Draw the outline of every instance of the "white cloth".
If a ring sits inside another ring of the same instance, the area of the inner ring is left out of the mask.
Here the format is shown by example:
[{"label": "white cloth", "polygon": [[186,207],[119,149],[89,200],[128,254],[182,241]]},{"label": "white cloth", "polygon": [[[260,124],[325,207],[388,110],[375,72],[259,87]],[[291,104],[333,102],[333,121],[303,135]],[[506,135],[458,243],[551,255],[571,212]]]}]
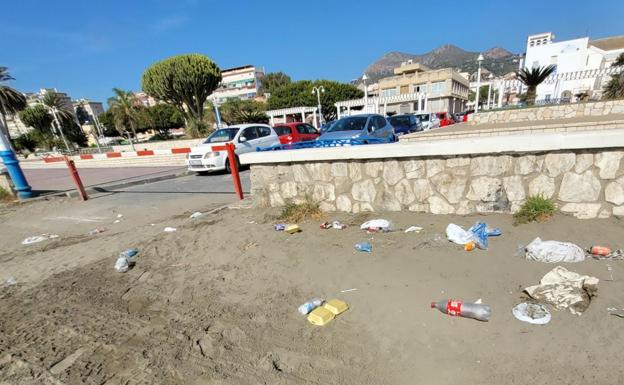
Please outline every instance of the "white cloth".
[{"label": "white cloth", "polygon": [[573,314],[580,315],[588,308],[591,298],[597,292],[599,279],[595,277],[588,276],[569,271],[561,266],[557,266],[542,278],[539,285],[531,286],[523,289],[529,296],[537,300],[546,302],[551,304],[560,310],[569,309]]},{"label": "white cloth", "polygon": [[578,246],[572,243],[555,241],[543,241],[538,237],[525,247],[525,255],[526,259],[549,263],[556,263],[567,262],[571,263],[584,261],[585,257],[585,252]]},{"label": "white cloth", "polygon": [[551,314],[543,305],[525,302],[519,304],[512,309],[512,313],[514,317],[521,321],[533,324],[547,324],[551,319]]}]

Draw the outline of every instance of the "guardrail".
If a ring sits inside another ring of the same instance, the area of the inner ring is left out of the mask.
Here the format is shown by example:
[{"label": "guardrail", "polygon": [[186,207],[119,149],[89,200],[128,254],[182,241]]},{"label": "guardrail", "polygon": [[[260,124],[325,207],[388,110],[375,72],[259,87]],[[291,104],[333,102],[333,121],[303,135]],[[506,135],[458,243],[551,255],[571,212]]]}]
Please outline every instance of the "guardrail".
[{"label": "guardrail", "polygon": [[383,139],[337,139],[335,140],[318,140],[298,142],[290,144],[283,144],[266,147],[258,147],[256,151],[269,151],[290,150],[311,148],[334,147],[373,144],[381,144],[388,143],[388,141]]}]

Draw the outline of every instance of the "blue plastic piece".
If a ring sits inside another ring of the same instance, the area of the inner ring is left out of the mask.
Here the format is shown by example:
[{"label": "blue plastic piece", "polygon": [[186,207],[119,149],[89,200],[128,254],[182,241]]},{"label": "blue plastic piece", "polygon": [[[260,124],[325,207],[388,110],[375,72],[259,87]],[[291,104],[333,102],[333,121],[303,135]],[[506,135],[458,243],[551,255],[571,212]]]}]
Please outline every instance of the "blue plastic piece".
[{"label": "blue plastic piece", "polygon": [[13,151],[9,150],[0,151],[0,157],[2,161],[6,167],[9,174],[12,180],[19,197],[23,199],[27,198],[31,198],[33,195],[32,188],[28,183],[16,157]]},{"label": "blue plastic piece", "polygon": [[360,242],[362,243],[358,243],[355,245],[355,249],[361,252],[372,252],[372,246],[370,243],[366,242]]},{"label": "blue plastic piece", "polygon": [[477,222],[468,230],[473,234],[473,238],[476,244],[479,248],[484,250],[488,248],[488,237],[493,236],[500,236],[501,232],[499,228],[493,228],[495,229],[488,228],[486,224],[482,222]]},{"label": "blue plastic piece", "polygon": [[130,248],[120,253],[120,257],[130,258],[138,254],[138,249],[134,248]]}]

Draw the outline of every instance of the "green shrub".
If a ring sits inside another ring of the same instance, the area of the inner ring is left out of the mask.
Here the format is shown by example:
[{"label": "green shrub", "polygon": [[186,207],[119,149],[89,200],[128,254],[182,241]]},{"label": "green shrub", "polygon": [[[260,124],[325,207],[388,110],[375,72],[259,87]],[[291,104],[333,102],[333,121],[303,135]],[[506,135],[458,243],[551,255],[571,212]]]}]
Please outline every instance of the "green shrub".
[{"label": "green shrub", "polygon": [[535,221],[542,222],[548,220],[555,213],[556,209],[554,201],[552,199],[546,198],[541,195],[527,197],[527,199],[518,212],[514,214],[514,224],[521,224]]},{"label": "green shrub", "polygon": [[14,197],[7,191],[4,188],[0,187],[0,202],[10,202],[14,200]]}]

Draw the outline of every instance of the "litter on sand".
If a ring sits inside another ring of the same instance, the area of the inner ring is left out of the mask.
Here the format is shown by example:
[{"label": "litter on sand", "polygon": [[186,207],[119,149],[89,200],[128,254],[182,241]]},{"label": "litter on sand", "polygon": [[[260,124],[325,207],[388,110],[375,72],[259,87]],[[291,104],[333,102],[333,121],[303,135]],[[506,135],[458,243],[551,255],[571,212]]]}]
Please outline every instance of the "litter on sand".
[{"label": "litter on sand", "polygon": [[123,216],[123,214],[119,214],[118,213],[117,218],[122,218]]},{"label": "litter on sand", "polygon": [[289,224],[291,225],[287,225],[284,230],[286,233],[293,234],[302,231],[298,225],[294,224]]},{"label": "litter on sand", "polygon": [[389,232],[391,229],[391,224],[388,220],[382,219],[375,219],[366,222],[361,225],[360,228],[369,232]]},{"label": "litter on sand", "polygon": [[516,319],[525,322],[533,324],[537,324],[541,325],[546,324],[551,320],[551,314],[543,305],[534,303],[529,303],[525,302],[517,305],[512,309],[512,313]]},{"label": "litter on sand", "polygon": [[204,214],[200,212],[194,212],[194,213],[190,215],[190,216],[191,219],[195,219],[200,217]]},{"label": "litter on sand", "polygon": [[116,271],[120,273],[124,273],[128,271],[130,267],[134,265],[136,258],[135,258],[138,253],[138,249],[134,248],[130,248],[120,253],[114,267]]},{"label": "litter on sand", "polygon": [[596,293],[598,288],[599,279],[595,277],[584,275],[569,271],[561,266],[557,266],[542,278],[539,285],[531,286],[523,290],[533,299],[550,304],[560,310],[569,309],[572,314],[580,315],[589,307],[591,299]]},{"label": "litter on sand", "polygon": [[278,224],[274,224],[274,227],[275,231],[284,231],[286,227],[286,224],[284,223],[276,223]]},{"label": "litter on sand", "polygon": [[298,307],[298,312],[302,315],[306,315],[316,308],[322,305],[323,301],[324,300],[319,298],[315,298],[306,302]]},{"label": "litter on sand", "polygon": [[[488,248],[488,238],[492,236],[498,236],[502,234],[499,228],[490,229],[484,222],[477,222],[467,231],[457,225],[452,223],[447,226],[446,233],[448,240],[457,244],[464,246],[473,242],[476,247],[485,250]],[[475,247],[466,247],[467,252],[471,250]]]},{"label": "litter on sand", "polygon": [[112,222],[115,224],[119,223],[122,221],[118,219]]},{"label": "litter on sand", "polygon": [[164,232],[173,232],[177,231],[177,229],[173,227],[165,227],[164,230]]},{"label": "litter on sand", "polygon": [[585,252],[578,246],[572,243],[555,241],[543,241],[538,237],[525,247],[525,258],[529,260],[550,263],[558,263],[567,262],[572,263],[585,261]]},{"label": "litter on sand", "polygon": [[323,229],[337,229],[341,230],[346,228],[348,226],[338,221],[335,221],[331,222],[325,222],[320,225],[320,228]]},{"label": "litter on sand", "polygon": [[619,260],[624,259],[624,250],[619,249],[613,251],[609,250],[609,253],[605,255],[605,254],[597,254],[592,253],[592,251],[595,246],[589,250],[589,255],[593,258],[599,260]]},{"label": "litter on sand", "polygon": [[328,301],[322,306],[316,308],[310,312],[307,318],[310,323],[318,326],[322,326],[328,323],[334,319],[338,315],[344,312],[349,308],[348,304],[343,301],[337,299],[333,299]]},{"label": "litter on sand", "polygon": [[372,244],[371,244],[368,242],[360,242],[355,245],[355,249],[361,252],[372,252]]},{"label": "litter on sand", "polygon": [[339,291],[342,293],[345,293],[359,290],[356,288],[350,288],[352,289],[347,289]]},{"label": "litter on sand", "polygon": [[37,243],[51,239],[54,239],[59,237],[58,235],[54,234],[43,234],[39,235],[33,236],[27,238],[22,241],[22,245],[27,245]]},{"label": "litter on sand", "polygon": [[422,227],[416,226],[412,226],[410,227],[409,227],[403,232],[408,233],[412,232],[419,233],[424,229]]},{"label": "litter on sand", "polygon": [[5,285],[8,286],[12,286],[17,284],[17,281],[15,277],[9,276],[5,281]]},{"label": "litter on sand", "polygon": [[88,235],[94,235],[102,233],[106,231],[107,231],[107,229],[102,227],[97,227],[99,228],[94,229],[90,231],[89,231]]}]

